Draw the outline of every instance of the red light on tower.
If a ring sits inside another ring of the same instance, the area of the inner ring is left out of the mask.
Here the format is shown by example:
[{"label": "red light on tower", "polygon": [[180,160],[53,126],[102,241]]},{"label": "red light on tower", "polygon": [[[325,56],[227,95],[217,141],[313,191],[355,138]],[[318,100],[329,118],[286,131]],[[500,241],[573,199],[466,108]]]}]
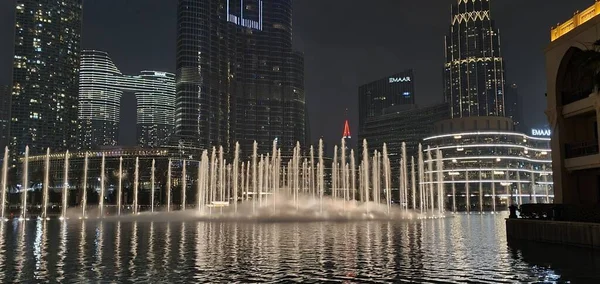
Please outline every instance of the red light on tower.
[{"label": "red light on tower", "polygon": [[349,139],[351,138],[351,134],[349,125],[349,121],[347,119],[345,122],[343,134],[343,138],[345,139]]}]

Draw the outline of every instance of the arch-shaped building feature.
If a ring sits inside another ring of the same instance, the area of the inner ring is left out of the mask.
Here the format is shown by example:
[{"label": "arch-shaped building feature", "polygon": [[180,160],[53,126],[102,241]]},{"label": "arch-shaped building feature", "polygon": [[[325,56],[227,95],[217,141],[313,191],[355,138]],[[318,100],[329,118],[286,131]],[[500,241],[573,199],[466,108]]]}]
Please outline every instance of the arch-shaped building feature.
[{"label": "arch-shaped building feature", "polygon": [[576,13],[573,18],[551,30],[551,42],[545,51],[546,61],[547,93],[547,108],[546,113],[552,129],[552,156],[557,203],[574,204],[596,204],[600,202],[600,158],[599,147],[600,95],[596,78],[600,71],[597,67],[600,62],[600,46],[594,44],[600,39],[600,3],[597,3],[580,13]]},{"label": "arch-shaped building feature", "polygon": [[175,75],[170,73],[155,71],[142,71],[140,75],[123,75],[106,52],[93,50],[83,50],[82,55],[79,92],[79,132],[78,136],[80,149],[92,149],[105,146],[116,146],[118,142],[121,100],[124,93],[131,92],[136,96],[137,104],[137,135],[138,145],[145,147],[158,147],[166,144],[168,139],[174,131],[175,91]]}]

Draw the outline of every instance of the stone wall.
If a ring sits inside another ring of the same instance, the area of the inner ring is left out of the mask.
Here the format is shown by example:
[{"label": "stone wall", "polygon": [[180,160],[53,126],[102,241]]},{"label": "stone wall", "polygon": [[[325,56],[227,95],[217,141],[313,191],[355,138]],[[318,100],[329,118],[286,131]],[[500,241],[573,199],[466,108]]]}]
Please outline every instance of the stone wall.
[{"label": "stone wall", "polygon": [[520,219],[507,219],[506,222],[507,237],[509,241],[514,240],[523,240],[539,242],[559,244],[576,246],[596,249],[600,249],[600,224],[593,223],[569,222],[542,220]]}]

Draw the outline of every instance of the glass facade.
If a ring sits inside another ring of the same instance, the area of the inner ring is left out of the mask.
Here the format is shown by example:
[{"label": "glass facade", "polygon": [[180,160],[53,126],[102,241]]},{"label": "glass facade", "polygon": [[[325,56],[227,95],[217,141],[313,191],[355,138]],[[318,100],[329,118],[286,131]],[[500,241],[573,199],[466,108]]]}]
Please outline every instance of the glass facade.
[{"label": "glass facade", "polygon": [[4,153],[4,149],[8,144],[9,138],[10,116],[10,104],[11,94],[9,86],[0,86],[0,153]]},{"label": "glass facade", "polygon": [[22,154],[28,144],[32,154],[44,152],[47,146],[60,152],[69,148],[76,143],[77,116],[77,101],[80,55],[80,40],[82,13],[82,0],[16,0],[16,15],[11,108],[11,119],[10,144],[14,155]]},{"label": "glass facade", "polygon": [[415,101],[415,94],[413,70],[407,70],[364,85],[359,87],[359,136],[362,136],[367,119],[378,116],[383,115],[389,107],[390,108],[405,105],[414,105]]},{"label": "glass facade", "polygon": [[500,34],[491,17],[490,0],[459,0],[452,6],[451,23],[449,34],[445,39],[446,59],[444,77],[446,103],[450,105],[452,117],[491,116],[505,116],[505,82],[504,61],[501,54],[500,43]]},{"label": "glass facade", "polygon": [[402,143],[406,142],[407,157],[417,156],[418,152],[418,146],[424,138],[430,136],[433,132],[435,123],[449,118],[449,109],[447,104],[439,104],[420,108],[415,105],[404,106],[396,111],[367,119],[364,128],[360,135],[359,140],[367,139],[370,148],[375,149],[382,149],[385,142],[387,145],[390,161],[393,172],[399,172],[401,155]]},{"label": "glass facade", "polygon": [[251,155],[253,140],[257,141],[261,150],[269,149],[276,139],[284,152],[290,154],[296,142],[306,143],[305,101],[303,72],[304,68],[303,55],[292,50],[292,0],[286,0],[209,0],[205,1],[179,0],[178,9],[176,107],[176,139],[191,147],[206,148],[222,145],[230,151],[238,140],[244,155]]},{"label": "glass facade", "polygon": [[138,144],[143,147],[158,147],[166,144],[174,130],[175,90],[175,75],[170,73],[154,71],[142,71],[140,75],[123,75],[115,65],[106,52],[91,50],[82,51],[79,96],[79,149],[93,149],[104,146],[114,146],[118,144],[121,98],[124,92],[131,92],[136,96],[137,104],[137,130]]}]

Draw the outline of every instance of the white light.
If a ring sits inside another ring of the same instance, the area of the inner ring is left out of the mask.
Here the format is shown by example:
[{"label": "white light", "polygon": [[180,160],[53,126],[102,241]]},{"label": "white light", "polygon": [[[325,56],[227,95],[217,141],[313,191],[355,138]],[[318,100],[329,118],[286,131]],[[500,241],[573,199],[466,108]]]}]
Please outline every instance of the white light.
[{"label": "white light", "polygon": [[[455,160],[477,160],[496,159],[498,162],[499,160],[500,159],[515,160],[519,160],[526,161],[540,163],[547,163],[551,164],[553,162],[550,160],[539,160],[522,157],[514,156],[516,157],[506,156],[497,157],[495,156],[474,156],[472,157],[465,157],[447,158],[440,159],[443,161],[451,160],[455,163]],[[423,162],[434,162],[438,160],[436,159],[432,159],[434,160],[426,160]]]},{"label": "white light", "polygon": [[515,136],[522,137],[528,139],[544,141],[549,141],[552,139],[548,138],[532,137],[524,134],[512,132],[464,132],[466,133],[461,133],[449,134],[439,135],[426,138],[423,140],[430,140],[448,137],[457,136],[466,136],[487,135],[496,135]]},{"label": "white light", "polygon": [[463,137],[460,135],[456,135],[455,134],[454,139],[460,139]]},{"label": "white light", "polygon": [[494,171],[494,175],[502,175],[505,173],[502,171]]},{"label": "white light", "polygon": [[394,78],[396,77],[392,77],[390,78],[389,79],[389,83],[398,83],[407,82],[411,82],[411,78],[409,77],[402,77]]},{"label": "white light", "polygon": [[459,172],[450,172],[449,175],[452,176],[456,176],[460,174]]},{"label": "white light", "polygon": [[[480,148],[478,147],[487,148],[494,147],[515,148],[521,148],[525,150],[525,151],[532,150],[530,151],[544,152],[542,151],[550,152],[551,150],[552,149],[532,148],[521,145],[511,144],[474,144],[472,145],[462,145],[459,147],[468,148]],[[459,146],[443,146],[441,147],[435,147],[426,149],[423,151],[434,151],[454,148]]]},{"label": "white light", "polygon": [[456,151],[464,151],[464,148],[460,147],[456,149],[458,150]]}]

